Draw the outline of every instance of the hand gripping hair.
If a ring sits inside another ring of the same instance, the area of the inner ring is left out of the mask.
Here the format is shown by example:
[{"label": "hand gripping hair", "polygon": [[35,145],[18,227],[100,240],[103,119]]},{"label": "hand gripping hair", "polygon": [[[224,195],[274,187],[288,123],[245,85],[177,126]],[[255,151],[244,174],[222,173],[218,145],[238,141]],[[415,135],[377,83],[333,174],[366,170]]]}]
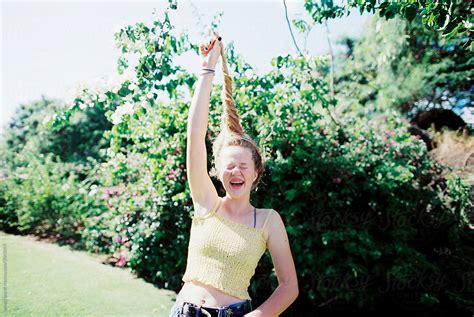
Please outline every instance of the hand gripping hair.
[{"label": "hand gripping hair", "polygon": [[222,92],[223,113],[221,122],[220,133],[214,141],[213,146],[214,167],[211,171],[211,176],[218,177],[219,173],[218,169],[221,150],[227,146],[240,146],[250,149],[258,176],[252,185],[252,189],[255,189],[262,176],[264,169],[264,163],[258,146],[254,140],[247,134],[242,126],[232,95],[232,78],[229,73],[223,45],[219,37],[219,41],[216,41],[220,48],[220,53],[222,60],[222,70],[224,81]]}]

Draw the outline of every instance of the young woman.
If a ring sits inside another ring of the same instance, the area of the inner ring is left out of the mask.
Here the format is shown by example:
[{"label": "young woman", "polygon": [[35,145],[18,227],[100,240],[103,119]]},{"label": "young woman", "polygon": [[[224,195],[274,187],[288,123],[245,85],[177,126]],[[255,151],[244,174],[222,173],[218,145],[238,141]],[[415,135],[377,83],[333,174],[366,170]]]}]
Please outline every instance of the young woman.
[{"label": "young woman", "polygon": [[[187,174],[195,211],[192,222],[186,270],[182,279],[185,283],[179,293],[176,302],[171,311],[171,316],[246,316],[250,317],[265,316],[276,316],[283,312],[298,296],[298,286],[295,268],[284,223],[278,212],[272,209],[258,209],[250,204],[250,193],[256,186],[263,172],[263,162],[258,146],[243,130],[232,97],[232,80],[229,75],[223,47],[220,37],[214,32],[215,37],[206,44],[201,44],[202,71],[198,80],[189,113],[187,131]],[[224,110],[220,133],[213,145],[215,175],[221,181],[226,192],[225,197],[219,197],[207,171],[207,159],[205,141],[207,130],[210,93],[216,65],[220,55],[222,59],[222,67],[224,78],[223,98]],[[258,307],[253,307],[247,290],[256,267],[267,247],[269,249],[278,279],[279,285],[270,297]]]}]

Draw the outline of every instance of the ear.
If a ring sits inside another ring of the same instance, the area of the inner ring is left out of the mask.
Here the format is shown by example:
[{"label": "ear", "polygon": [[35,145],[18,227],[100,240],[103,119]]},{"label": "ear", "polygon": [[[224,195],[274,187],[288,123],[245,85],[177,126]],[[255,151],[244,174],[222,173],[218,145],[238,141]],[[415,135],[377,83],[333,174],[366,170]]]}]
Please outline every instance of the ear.
[{"label": "ear", "polygon": [[255,182],[255,181],[258,177],[258,171],[255,169],[254,168],[255,173],[252,183]]}]

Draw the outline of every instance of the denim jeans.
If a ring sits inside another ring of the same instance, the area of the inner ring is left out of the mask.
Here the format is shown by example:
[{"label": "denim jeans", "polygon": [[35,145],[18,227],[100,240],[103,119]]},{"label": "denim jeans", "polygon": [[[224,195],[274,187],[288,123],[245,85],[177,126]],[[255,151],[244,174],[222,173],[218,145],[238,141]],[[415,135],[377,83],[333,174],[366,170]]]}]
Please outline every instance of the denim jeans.
[{"label": "denim jeans", "polygon": [[[222,306],[219,307],[219,311],[217,317],[228,317],[230,316],[235,317],[239,317],[244,316],[244,314],[248,313],[253,310],[251,300],[245,300],[239,302],[228,305]],[[181,312],[186,302],[183,303],[176,301],[172,308],[171,308],[169,317],[187,317],[192,315]],[[212,315],[207,311],[205,306],[200,306],[195,304],[187,303],[190,305],[197,308],[198,312],[197,317],[202,316],[207,316],[211,317]],[[234,314],[229,313],[230,309],[236,307],[244,305],[245,308],[238,313],[232,313]],[[199,314],[199,310],[202,312]]]}]

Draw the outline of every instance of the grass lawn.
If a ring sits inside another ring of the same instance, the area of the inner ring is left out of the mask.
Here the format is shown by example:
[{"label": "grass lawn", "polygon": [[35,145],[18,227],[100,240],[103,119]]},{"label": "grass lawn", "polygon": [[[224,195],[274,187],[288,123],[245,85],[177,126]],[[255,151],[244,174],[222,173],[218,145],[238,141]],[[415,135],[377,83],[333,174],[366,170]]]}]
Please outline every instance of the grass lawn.
[{"label": "grass lawn", "polygon": [[[99,257],[91,255],[85,252],[73,251],[68,247],[37,241],[31,237],[10,235],[0,231],[0,250],[2,257],[0,268],[0,291],[1,295],[0,316],[167,316],[176,296],[174,292],[157,288],[141,279],[137,279],[128,270],[112,267],[101,263]],[[5,313],[5,297],[7,305]],[[7,280],[5,288],[5,275]]]}]

